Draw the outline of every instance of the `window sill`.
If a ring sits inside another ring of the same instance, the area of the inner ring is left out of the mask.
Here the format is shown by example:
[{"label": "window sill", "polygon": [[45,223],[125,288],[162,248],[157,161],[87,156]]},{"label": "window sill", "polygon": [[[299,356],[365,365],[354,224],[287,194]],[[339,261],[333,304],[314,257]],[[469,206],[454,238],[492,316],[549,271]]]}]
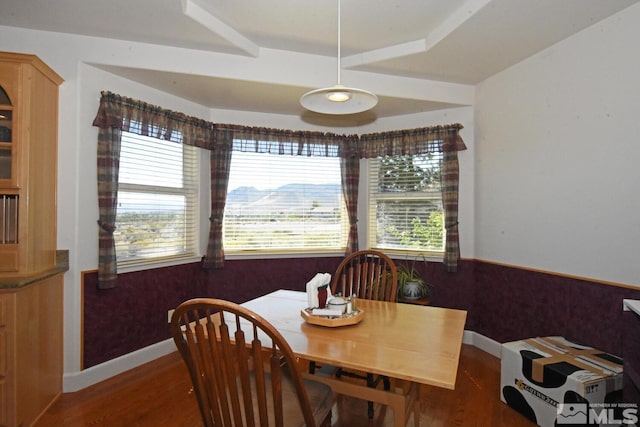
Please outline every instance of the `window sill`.
[{"label": "window sill", "polygon": [[[248,252],[241,252],[225,253],[225,260],[271,259],[310,258],[333,257],[343,257],[345,252],[318,252],[282,253]],[[203,256],[188,256],[188,257],[165,259],[153,261],[123,263],[118,266],[118,273],[124,273],[148,270],[192,263],[198,263],[202,261]],[[410,260],[415,259],[416,256],[420,257],[419,253],[413,254],[405,252],[380,249],[376,249],[386,254],[395,259],[405,259]],[[444,257],[430,254],[424,257],[429,262],[442,262]]]},{"label": "window sill", "polygon": [[225,253],[225,260],[263,259],[276,259],[299,258],[310,258],[333,257],[340,257],[344,256],[344,252],[301,252],[297,253],[285,252],[277,253],[279,252],[253,252],[248,251],[244,252],[239,252]]},{"label": "window sill", "polygon": [[415,252],[394,250],[374,248],[373,249],[384,253],[390,257],[394,259],[417,260],[421,260],[423,259],[429,262],[443,262],[444,258],[444,254],[435,253],[431,253]]},{"label": "window sill", "polygon": [[172,266],[201,262],[202,257],[198,256],[184,256],[186,257],[162,259],[151,261],[135,261],[124,263],[118,265],[118,273],[124,273],[148,270]]},{"label": "window sill", "polygon": [[[326,252],[304,253],[275,253],[241,252],[236,253],[225,253],[225,260],[265,259],[309,258],[332,257],[340,257],[344,256],[344,252]],[[191,257],[176,258],[153,261],[125,263],[118,265],[118,273],[124,273],[148,270],[192,263],[199,263],[203,260],[203,256],[189,256]]]}]

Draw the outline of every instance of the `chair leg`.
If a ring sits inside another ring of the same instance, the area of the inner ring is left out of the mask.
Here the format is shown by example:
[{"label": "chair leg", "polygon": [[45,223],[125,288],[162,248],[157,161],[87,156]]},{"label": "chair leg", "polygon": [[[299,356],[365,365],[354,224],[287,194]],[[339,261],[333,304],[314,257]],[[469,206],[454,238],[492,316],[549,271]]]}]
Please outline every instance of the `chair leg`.
[{"label": "chair leg", "polygon": [[[357,378],[366,380],[366,386],[370,388],[377,388],[378,385],[381,379],[382,380],[386,391],[390,390],[390,382],[388,377],[384,376],[379,376],[375,380],[373,373],[367,373],[365,377],[348,371],[345,371],[340,368],[339,367],[335,373],[336,378],[340,379],[343,375],[345,376]],[[372,401],[368,401],[368,418],[373,420],[374,416],[374,405]],[[310,373],[313,373],[312,366],[310,363]],[[315,369],[315,365],[312,361],[313,369]]]},{"label": "chair leg", "polygon": [[[375,388],[377,384],[374,380],[373,376],[371,373],[367,373],[367,377],[366,381],[367,383],[367,387],[371,388]],[[368,401],[368,417],[370,420],[374,418],[374,410],[373,403],[372,401]]]},{"label": "chair leg", "polygon": [[[390,391],[390,381],[389,377],[385,376],[380,376],[374,380],[373,374],[367,372],[367,379],[366,377],[367,387],[376,388],[380,380],[384,381],[383,382],[383,387],[385,391]],[[374,411],[373,402],[369,401],[368,404],[368,418],[373,420],[374,416]]]}]

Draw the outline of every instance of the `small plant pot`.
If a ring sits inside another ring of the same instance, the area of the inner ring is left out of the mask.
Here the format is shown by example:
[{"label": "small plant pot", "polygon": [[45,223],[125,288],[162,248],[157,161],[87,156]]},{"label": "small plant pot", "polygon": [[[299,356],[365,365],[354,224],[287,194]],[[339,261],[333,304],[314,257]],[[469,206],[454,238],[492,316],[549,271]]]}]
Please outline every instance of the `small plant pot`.
[{"label": "small plant pot", "polygon": [[423,291],[422,287],[419,283],[415,282],[406,282],[403,287],[404,293],[403,298],[408,299],[419,299],[423,297]]}]

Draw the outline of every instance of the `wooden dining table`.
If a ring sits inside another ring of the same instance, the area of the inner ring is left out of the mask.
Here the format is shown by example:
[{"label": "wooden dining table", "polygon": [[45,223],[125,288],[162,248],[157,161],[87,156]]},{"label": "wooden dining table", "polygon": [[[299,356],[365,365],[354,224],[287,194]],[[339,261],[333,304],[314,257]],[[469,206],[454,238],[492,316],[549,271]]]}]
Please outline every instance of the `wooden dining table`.
[{"label": "wooden dining table", "polygon": [[394,411],[394,427],[403,427],[413,412],[415,425],[419,425],[419,403],[418,394],[420,383],[454,390],[455,385],[467,312],[463,310],[359,299],[355,303],[357,309],[362,311],[361,320],[356,324],[334,327],[309,324],[300,312],[307,308],[307,293],[287,290],[279,290],[241,304],[269,321],[282,334],[298,357],[305,360],[333,366],[387,376],[392,380],[391,391],[369,388],[363,383],[339,379],[321,369],[312,374],[305,371],[305,377],[326,383],[331,386],[336,393],[355,397],[389,406]]}]

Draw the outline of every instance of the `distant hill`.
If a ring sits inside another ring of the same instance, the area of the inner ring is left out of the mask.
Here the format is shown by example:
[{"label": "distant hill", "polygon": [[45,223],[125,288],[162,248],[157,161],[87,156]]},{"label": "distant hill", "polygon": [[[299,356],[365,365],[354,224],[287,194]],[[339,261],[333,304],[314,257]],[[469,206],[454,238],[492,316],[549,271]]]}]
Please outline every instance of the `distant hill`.
[{"label": "distant hill", "polygon": [[282,206],[301,206],[303,210],[311,210],[314,206],[323,210],[341,208],[341,190],[340,185],[328,184],[288,184],[273,190],[259,190],[253,187],[240,187],[235,189],[227,194],[226,209],[228,213],[235,213],[241,211],[259,211],[282,210]]}]

